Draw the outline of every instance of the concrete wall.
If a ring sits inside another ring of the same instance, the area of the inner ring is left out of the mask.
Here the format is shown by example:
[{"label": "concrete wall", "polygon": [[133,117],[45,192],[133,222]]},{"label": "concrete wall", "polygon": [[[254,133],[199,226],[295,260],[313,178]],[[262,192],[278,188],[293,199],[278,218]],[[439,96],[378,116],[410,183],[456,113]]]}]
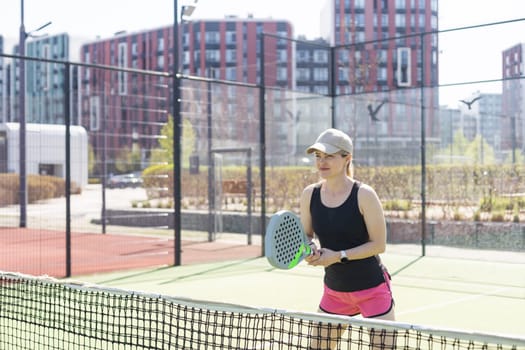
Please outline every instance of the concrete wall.
[{"label": "concrete wall", "polygon": [[[485,249],[499,249],[513,251],[525,251],[525,223],[504,223],[457,221],[429,221],[426,228],[426,244]],[[173,228],[173,211],[168,211],[157,209],[134,209],[130,210],[108,210],[106,224],[113,225],[144,227],[160,227]],[[421,222],[408,220],[394,219],[388,219],[387,224],[388,243],[408,243],[417,244],[421,243]],[[222,215],[222,232],[237,233],[249,233],[249,220],[246,213],[229,212]],[[181,216],[182,221],[181,225],[183,230],[208,231],[208,211],[184,211]],[[252,234],[259,235],[261,231],[260,216],[256,214],[251,217]],[[267,215],[267,224],[271,215]]]}]

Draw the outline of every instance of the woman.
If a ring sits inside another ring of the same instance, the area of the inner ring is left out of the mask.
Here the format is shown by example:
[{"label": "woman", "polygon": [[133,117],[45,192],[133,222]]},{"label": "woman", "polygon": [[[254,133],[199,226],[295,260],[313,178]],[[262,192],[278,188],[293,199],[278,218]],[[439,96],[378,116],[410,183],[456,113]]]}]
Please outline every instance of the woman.
[{"label": "woman", "polygon": [[[381,263],[378,255],[386,250],[386,229],[384,215],[378,196],[371,187],[352,178],[352,159],[353,145],[349,136],[337,129],[328,129],[321,133],[314,144],[307,149],[307,154],[315,153],[316,167],[322,180],[306,187],[301,196],[300,203],[301,221],[310,239],[317,238],[320,244],[320,249],[311,241],[314,253],[305,260],[311,265],[324,267],[324,290],[319,306],[319,312],[350,316],[361,314],[363,317],[390,320],[395,320],[394,303],[390,287],[390,277]],[[331,341],[330,347],[335,346],[339,334],[324,334],[320,332],[313,337],[317,344],[312,344],[312,348],[328,348],[327,344],[320,343]],[[390,347],[392,340],[384,337],[376,337],[371,341],[379,347],[386,348]]]}]

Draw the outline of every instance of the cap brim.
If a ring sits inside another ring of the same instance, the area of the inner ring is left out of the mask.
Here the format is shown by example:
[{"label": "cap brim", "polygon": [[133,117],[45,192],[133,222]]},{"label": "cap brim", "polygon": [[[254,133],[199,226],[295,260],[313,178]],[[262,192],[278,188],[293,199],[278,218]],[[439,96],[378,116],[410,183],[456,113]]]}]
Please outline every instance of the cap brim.
[{"label": "cap brim", "polygon": [[333,154],[339,151],[340,149],[332,145],[323,143],[316,143],[312,145],[305,151],[309,154],[310,154],[316,151],[322,152],[326,154]]}]

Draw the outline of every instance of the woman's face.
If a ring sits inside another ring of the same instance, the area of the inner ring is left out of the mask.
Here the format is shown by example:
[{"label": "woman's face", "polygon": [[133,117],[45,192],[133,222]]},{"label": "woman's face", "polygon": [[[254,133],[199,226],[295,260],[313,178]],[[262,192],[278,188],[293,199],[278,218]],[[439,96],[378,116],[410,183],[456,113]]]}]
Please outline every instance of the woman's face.
[{"label": "woman's face", "polygon": [[345,171],[346,169],[349,155],[339,152],[332,154],[328,154],[318,151],[314,153],[316,161],[316,166],[320,176],[323,178],[326,178],[347,173]]}]

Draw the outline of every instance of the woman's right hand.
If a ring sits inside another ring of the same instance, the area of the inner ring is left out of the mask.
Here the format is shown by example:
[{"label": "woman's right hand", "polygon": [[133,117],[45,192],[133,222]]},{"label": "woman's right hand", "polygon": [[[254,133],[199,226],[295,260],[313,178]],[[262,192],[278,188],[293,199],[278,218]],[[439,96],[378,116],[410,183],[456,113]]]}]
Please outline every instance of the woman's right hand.
[{"label": "woman's right hand", "polygon": [[317,247],[316,243],[314,241],[310,241],[308,244],[311,250],[310,254],[304,260],[310,264],[311,264],[316,261],[320,258],[321,252]]}]

